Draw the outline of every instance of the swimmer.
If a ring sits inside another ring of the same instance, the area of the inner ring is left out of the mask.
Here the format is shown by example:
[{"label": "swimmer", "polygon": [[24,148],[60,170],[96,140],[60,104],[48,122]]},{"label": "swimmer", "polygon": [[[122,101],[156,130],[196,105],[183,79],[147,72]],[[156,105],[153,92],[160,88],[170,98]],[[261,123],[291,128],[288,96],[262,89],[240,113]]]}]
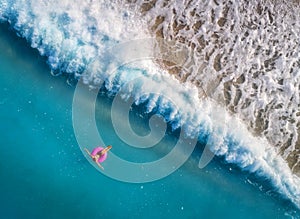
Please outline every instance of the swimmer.
[{"label": "swimmer", "polygon": [[110,145],[108,146],[107,147],[103,149],[102,147],[97,147],[93,149],[92,153],[89,152],[88,149],[85,148],[85,150],[88,154],[99,167],[103,170],[104,170],[104,167],[99,163],[102,162],[106,159],[107,155],[107,152],[113,147]]}]

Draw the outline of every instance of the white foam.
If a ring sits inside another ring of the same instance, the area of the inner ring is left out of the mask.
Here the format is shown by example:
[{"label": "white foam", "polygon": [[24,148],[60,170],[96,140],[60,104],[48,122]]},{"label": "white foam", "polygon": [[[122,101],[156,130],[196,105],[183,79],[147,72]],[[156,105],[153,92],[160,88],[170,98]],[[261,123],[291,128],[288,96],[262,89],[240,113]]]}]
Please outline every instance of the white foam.
[{"label": "white foam", "polygon": [[[200,101],[197,95],[197,89],[189,84],[181,84],[168,74],[154,65],[152,61],[143,61],[130,64],[120,69],[114,69],[121,63],[106,54],[107,48],[118,42],[123,42],[138,38],[148,37],[144,20],[135,18],[136,14],[127,9],[122,9],[116,1],[80,1],[80,4],[76,4],[72,1],[57,1],[49,3],[37,0],[27,1],[3,1],[0,5],[1,19],[9,21],[16,31],[28,40],[34,48],[38,49],[42,55],[47,56],[49,64],[53,71],[72,73],[78,75],[84,71],[84,82],[91,84],[98,84],[102,81],[106,81],[106,87],[112,92],[117,92],[118,88],[137,77],[137,82],[123,94],[124,99],[130,96],[135,98],[137,103],[147,100],[149,113],[156,107],[159,112],[163,113],[167,119],[172,122],[174,129],[184,124],[186,135],[194,136],[198,133],[210,133],[209,142],[211,151],[224,158],[227,162],[236,164],[244,169],[258,174],[269,179],[275,185],[279,192],[289,198],[299,207],[300,203],[300,180],[292,174],[286,163],[276,152],[264,138],[254,138],[240,120],[229,115],[226,110],[210,99]],[[276,86],[276,71],[273,75],[268,74],[256,81],[263,91],[258,96],[251,109],[247,108],[245,115],[249,113],[247,118],[253,119],[254,108],[264,108],[271,97],[272,91]],[[239,51],[238,57],[230,57],[240,64],[237,74],[247,68],[244,64],[254,51],[248,47],[243,49],[242,44],[235,44],[235,52]],[[276,97],[286,106],[284,102],[287,96],[295,97],[293,104],[299,103],[294,93],[299,92],[293,82],[285,81],[284,87],[288,91]],[[270,114],[274,117],[270,120],[275,130],[278,126],[276,114]],[[153,86],[153,94],[146,94],[142,91],[149,85]],[[182,10],[185,6],[177,0],[176,10]],[[207,1],[202,4],[211,9],[213,5],[212,1]],[[208,31],[210,27],[207,23],[201,28],[202,32]],[[276,61],[279,66],[290,61],[285,59]],[[167,15],[165,20],[171,19],[169,12],[163,11]],[[257,64],[261,59],[256,58],[251,61]],[[295,134],[295,129],[292,125],[289,130]],[[188,23],[194,20],[186,18],[184,22]],[[220,16],[220,9],[216,11],[216,17]],[[153,12],[159,14],[163,12],[158,10]],[[228,76],[228,80],[237,76]],[[210,71],[204,69],[209,76]],[[209,82],[211,78],[203,78]],[[244,93],[250,88],[245,87]],[[253,35],[260,34],[254,31]],[[212,63],[208,63],[212,69]],[[237,21],[242,18],[236,17]],[[229,31],[224,33],[230,35]]]}]

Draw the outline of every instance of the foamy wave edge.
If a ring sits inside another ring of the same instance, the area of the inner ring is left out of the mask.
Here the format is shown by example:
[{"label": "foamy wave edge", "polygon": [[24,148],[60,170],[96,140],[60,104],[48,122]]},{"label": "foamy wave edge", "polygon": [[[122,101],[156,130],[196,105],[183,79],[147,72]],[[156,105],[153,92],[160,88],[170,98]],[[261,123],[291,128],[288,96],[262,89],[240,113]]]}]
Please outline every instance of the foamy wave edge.
[{"label": "foamy wave edge", "polygon": [[[68,73],[80,77],[84,71],[83,78],[85,83],[94,85],[105,81],[106,88],[112,93],[117,92],[120,87],[132,79],[132,75],[140,81],[123,95],[125,99],[131,96],[135,98],[137,104],[147,101],[148,111],[150,112],[157,106],[158,112],[163,113],[167,121],[171,121],[174,129],[185,124],[185,135],[193,137],[200,132],[199,139],[209,135],[211,140],[211,151],[219,156],[223,156],[228,163],[236,164],[244,170],[255,173],[260,176],[267,177],[278,190],[282,194],[291,200],[300,209],[300,179],[292,174],[286,162],[278,155],[274,149],[265,139],[253,137],[239,119],[231,116],[221,107],[211,100],[199,100],[196,89],[187,84],[181,84],[169,75],[148,62],[141,68],[131,66],[122,68],[112,74],[108,74],[107,63],[111,61],[104,53],[108,48],[119,42],[136,38],[148,37],[147,32],[141,32],[139,28],[144,27],[143,22],[131,22],[135,15],[117,6],[121,3],[113,1],[107,4],[103,1],[90,3],[84,0],[80,6],[69,2],[55,2],[51,4],[40,1],[21,1],[17,2],[11,1],[0,1],[0,18],[2,22],[9,22],[18,34],[28,40],[33,48],[38,49],[41,55],[46,56],[50,67],[53,73]],[[143,90],[145,80],[151,80],[156,86],[155,94],[144,95]],[[178,100],[177,110],[164,96]],[[225,115],[226,123],[219,123],[219,115]],[[100,61],[96,71],[94,67],[95,60]],[[115,30],[110,30],[113,23]],[[157,95],[158,92],[165,95]]]}]

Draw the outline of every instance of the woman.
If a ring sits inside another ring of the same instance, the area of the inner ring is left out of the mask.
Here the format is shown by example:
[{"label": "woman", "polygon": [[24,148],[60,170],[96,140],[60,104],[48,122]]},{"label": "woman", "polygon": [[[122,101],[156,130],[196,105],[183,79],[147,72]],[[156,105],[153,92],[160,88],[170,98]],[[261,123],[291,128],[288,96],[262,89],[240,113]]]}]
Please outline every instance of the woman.
[{"label": "woman", "polygon": [[106,159],[107,155],[107,152],[113,147],[110,145],[105,148],[99,147],[97,147],[93,149],[92,153],[90,153],[85,147],[85,150],[97,165],[103,170],[104,170],[104,167],[99,163],[102,162]]}]

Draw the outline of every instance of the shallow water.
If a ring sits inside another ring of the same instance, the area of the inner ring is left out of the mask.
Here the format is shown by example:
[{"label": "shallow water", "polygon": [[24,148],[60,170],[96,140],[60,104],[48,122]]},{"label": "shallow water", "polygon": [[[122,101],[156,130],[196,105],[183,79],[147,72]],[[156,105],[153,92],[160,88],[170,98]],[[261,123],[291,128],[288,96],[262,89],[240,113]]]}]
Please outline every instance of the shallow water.
[{"label": "shallow water", "polygon": [[[86,159],[81,152],[77,144],[72,127],[72,101],[74,88],[68,85],[65,77],[52,77],[44,59],[26,45],[24,41],[14,36],[5,25],[1,25],[0,34],[0,60],[1,64],[0,99],[1,134],[0,143],[0,177],[1,181],[0,192],[0,213],[3,218],[81,218],[85,217],[94,218],[122,218],[126,217],[153,218],[163,218],[167,217],[178,218],[203,218],[287,218],[289,213],[295,216],[299,215],[292,206],[291,202],[282,200],[279,195],[268,195],[249,183],[247,179],[256,177],[247,175],[234,168],[224,164],[220,160],[216,159],[203,169],[199,169],[197,165],[200,149],[196,150],[192,157],[181,168],[171,175],[163,179],[149,183],[141,184],[135,184],[125,183],[113,180],[99,173]],[[164,151],[149,149],[142,150],[129,148],[117,138],[110,124],[106,126],[100,125],[110,121],[108,114],[111,100],[105,96],[98,96],[97,109],[97,123],[102,135],[114,146],[114,151],[124,157],[130,159],[152,159],[163,155]],[[169,134],[164,143],[171,147],[176,138]],[[136,120],[135,127],[147,127],[144,120]],[[131,116],[138,116],[140,111],[137,107]],[[264,183],[264,189],[269,187]]]},{"label": "shallow water", "polygon": [[[159,36],[165,39],[174,39],[187,45],[193,52],[184,65],[189,70],[181,72],[175,70],[175,74],[182,82],[187,81],[198,87],[203,96],[208,96],[226,106],[227,110],[238,116],[253,134],[265,137],[268,141],[288,163],[293,172],[299,175],[300,171],[300,163],[298,152],[300,147],[299,128],[300,123],[299,102],[299,38],[300,32],[299,1],[289,1],[256,0],[248,1],[218,1],[214,0],[168,1],[160,0],[147,2],[142,0],[138,2],[145,11],[152,30]],[[165,56],[169,56],[173,49],[169,49]],[[166,63],[174,75],[174,68]]]}]

